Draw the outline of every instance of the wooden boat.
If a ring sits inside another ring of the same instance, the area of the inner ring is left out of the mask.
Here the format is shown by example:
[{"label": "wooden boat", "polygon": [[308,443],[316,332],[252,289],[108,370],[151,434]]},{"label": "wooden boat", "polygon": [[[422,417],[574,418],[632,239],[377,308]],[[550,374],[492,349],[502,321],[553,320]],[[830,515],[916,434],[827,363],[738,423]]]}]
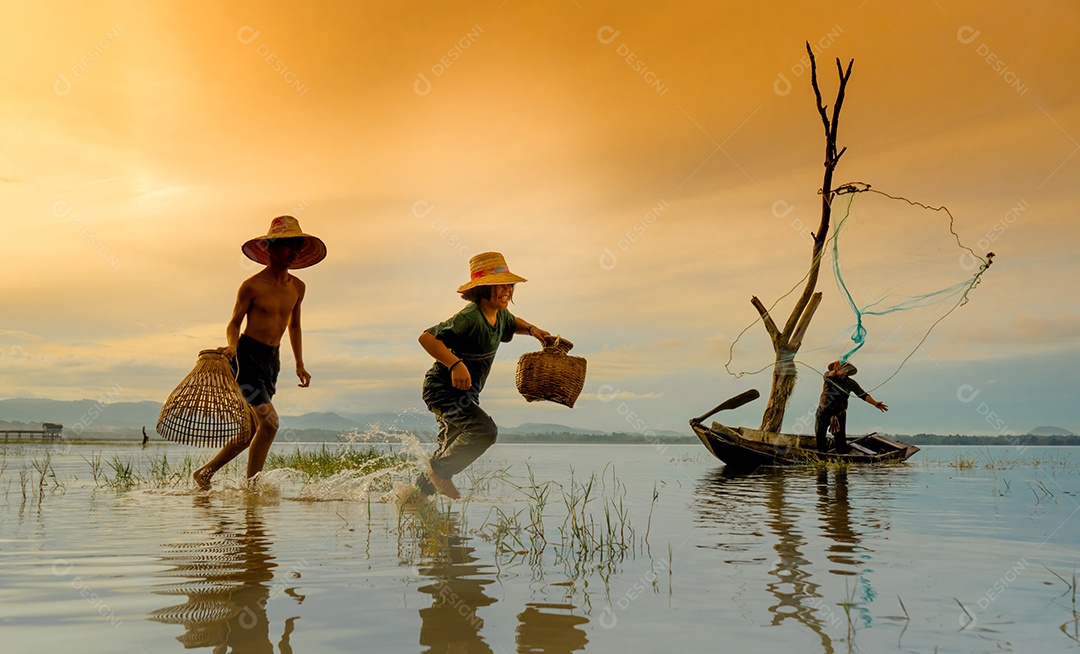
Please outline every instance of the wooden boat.
[{"label": "wooden boat", "polygon": [[703,422],[716,412],[737,407],[759,397],[758,391],[750,390],[723,403],[712,411],[690,421],[691,427],[708,450],[727,465],[738,468],[818,462],[845,462],[853,464],[884,463],[898,463],[906,460],[919,451],[919,447],[874,434],[848,439],[849,452],[819,452],[816,448],[816,439],[812,436],[785,434],[740,427],[730,427],[714,421],[708,426]]}]

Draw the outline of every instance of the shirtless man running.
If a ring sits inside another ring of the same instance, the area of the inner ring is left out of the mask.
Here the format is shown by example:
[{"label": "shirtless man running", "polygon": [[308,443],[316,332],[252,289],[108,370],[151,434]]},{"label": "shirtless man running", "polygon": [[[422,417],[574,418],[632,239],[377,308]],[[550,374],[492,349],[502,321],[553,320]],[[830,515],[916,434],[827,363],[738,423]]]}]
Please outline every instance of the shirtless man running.
[{"label": "shirtless man running", "polygon": [[[249,447],[247,474],[249,480],[261,472],[279,425],[278,415],[271,401],[276,391],[277,376],[280,369],[279,349],[282,338],[287,328],[300,387],[309,387],[311,377],[304,367],[302,352],[301,307],[306,287],[302,281],[290,274],[289,270],[308,267],[322,260],[326,254],[325,245],[320,239],[302,232],[297,220],[290,215],[273,218],[268,234],[251,240],[241,247],[247,257],[267,267],[243,282],[240,286],[232,316],[226,328],[227,346],[221,351],[231,359],[233,369],[246,400],[254,408],[256,431],[249,442],[230,441],[208,462],[192,474],[199,489],[210,489],[213,474]],[[246,326],[240,331],[246,317]]]}]

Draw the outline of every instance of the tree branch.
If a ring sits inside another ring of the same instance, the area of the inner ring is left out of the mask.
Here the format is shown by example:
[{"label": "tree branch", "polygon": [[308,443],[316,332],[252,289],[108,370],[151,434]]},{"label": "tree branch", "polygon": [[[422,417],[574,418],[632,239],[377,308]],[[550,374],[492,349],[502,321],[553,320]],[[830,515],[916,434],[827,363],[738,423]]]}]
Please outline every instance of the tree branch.
[{"label": "tree branch", "polygon": [[768,311],[761,301],[756,296],[752,296],[751,302],[761,315],[762,321],[775,347],[779,347],[780,343],[781,335]]},{"label": "tree branch", "polygon": [[807,40],[806,47],[811,63],[811,70],[812,74],[811,79],[813,89],[815,93],[817,107],[825,129],[826,137],[828,137],[830,126],[825,107],[822,102],[822,98],[817,79],[815,58],[810,45]]},{"label": "tree branch", "polygon": [[792,349],[797,350],[801,347],[803,338],[816,311],[822,299],[822,292],[814,293],[797,325],[788,341],[788,347]]}]

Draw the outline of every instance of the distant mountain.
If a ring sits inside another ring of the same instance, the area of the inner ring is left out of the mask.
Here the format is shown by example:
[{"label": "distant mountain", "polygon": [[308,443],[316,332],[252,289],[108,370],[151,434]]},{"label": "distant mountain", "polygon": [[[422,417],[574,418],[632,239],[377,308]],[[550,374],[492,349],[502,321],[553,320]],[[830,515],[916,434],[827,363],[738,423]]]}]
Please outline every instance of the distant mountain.
[{"label": "distant mountain", "polygon": [[436,427],[434,416],[426,412],[414,412],[396,413],[388,412],[364,414],[358,413],[341,412],[340,415],[359,424],[361,429],[369,429],[376,428],[384,430],[423,431],[434,431]]},{"label": "distant mountain", "polygon": [[[68,434],[91,430],[138,429],[145,425],[151,431],[156,424],[161,407],[160,403],[151,401],[106,403],[92,400],[64,401],[45,399],[16,398],[0,400],[0,422],[7,421],[39,425],[44,422],[61,423]],[[437,428],[431,413],[414,411],[399,414],[387,412],[365,414],[345,412],[312,412],[294,416],[280,415],[282,429],[315,430],[342,432],[355,430],[362,432],[378,430],[434,433]],[[551,434],[570,434],[592,436],[606,435],[610,432],[572,427],[553,423],[524,423],[516,427],[499,427],[500,432],[508,435]],[[656,436],[683,436],[687,433],[668,430],[652,430]]]},{"label": "distant mountain", "polygon": [[319,429],[343,431],[362,428],[362,423],[343,417],[338,414],[330,412],[322,413],[314,412],[295,416],[280,416],[280,421],[282,428],[304,429]]},{"label": "distant mountain", "polygon": [[[150,401],[130,402],[105,402],[86,399],[73,401],[32,398],[0,399],[0,421],[36,424],[47,422],[63,424],[67,431],[114,429],[136,429],[146,426],[151,429],[156,425],[162,403]],[[435,423],[431,414],[408,413],[400,415],[392,413],[357,414],[342,414],[327,412],[314,412],[296,416],[282,415],[280,419],[283,428],[304,429],[318,429],[336,431],[379,429],[418,430],[434,431]]]},{"label": "distant mountain", "polygon": [[602,435],[609,432],[576,428],[559,424],[547,423],[524,423],[516,427],[498,427],[499,433],[514,434],[535,434],[566,433],[595,435]]},{"label": "distant mountain", "polygon": [[63,424],[68,430],[97,429],[138,428],[144,425],[151,427],[156,424],[161,404],[151,401],[106,403],[88,399],[73,401],[62,401],[47,399],[17,398],[0,400],[0,420],[36,423],[50,422]]},{"label": "distant mountain", "polygon": [[[566,434],[604,436],[623,432],[612,432],[572,427],[560,424],[550,423],[524,423],[516,427],[498,427],[500,434],[527,435]],[[649,434],[663,437],[674,436],[684,436],[689,435],[689,430],[682,432],[667,430],[652,430]]]},{"label": "distant mountain", "polygon": [[1039,426],[1034,428],[1027,433],[1031,435],[1065,436],[1075,436],[1076,434],[1066,429],[1054,426]]}]

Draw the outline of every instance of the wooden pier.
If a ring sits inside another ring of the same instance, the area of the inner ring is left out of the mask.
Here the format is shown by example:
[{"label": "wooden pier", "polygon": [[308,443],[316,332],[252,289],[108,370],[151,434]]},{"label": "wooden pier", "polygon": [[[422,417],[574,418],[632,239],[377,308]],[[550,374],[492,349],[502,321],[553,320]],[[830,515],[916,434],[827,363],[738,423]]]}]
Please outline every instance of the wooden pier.
[{"label": "wooden pier", "polygon": [[63,425],[52,423],[42,423],[41,429],[0,429],[0,435],[3,435],[4,441],[7,442],[13,437],[18,440],[25,436],[29,439],[54,439],[59,440],[62,436]]}]

